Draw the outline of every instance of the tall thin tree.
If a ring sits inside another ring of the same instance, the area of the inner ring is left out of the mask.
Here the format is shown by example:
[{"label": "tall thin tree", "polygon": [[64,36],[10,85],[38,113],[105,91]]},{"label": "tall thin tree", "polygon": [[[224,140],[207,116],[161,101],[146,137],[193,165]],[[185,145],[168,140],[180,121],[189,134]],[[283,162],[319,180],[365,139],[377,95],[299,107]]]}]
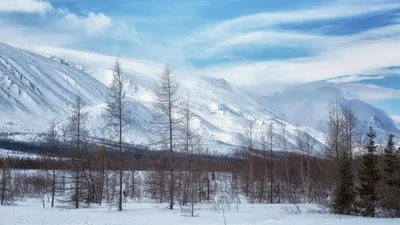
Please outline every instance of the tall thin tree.
[{"label": "tall thin tree", "polygon": [[352,143],[354,131],[353,123],[354,115],[351,110],[346,111],[345,108],[337,103],[335,103],[329,111],[328,128],[326,153],[335,166],[336,174],[336,188],[334,196],[333,205],[332,203],[333,212],[340,214],[353,214],[355,210],[355,201],[354,178],[351,162],[353,143]]},{"label": "tall thin tree", "polygon": [[241,140],[244,152],[247,155],[246,162],[248,162],[248,166],[246,169],[247,174],[243,176],[247,176],[247,181],[245,187],[247,194],[249,198],[250,202],[254,202],[255,198],[254,188],[254,155],[256,138],[255,132],[256,120],[252,120],[246,119],[245,120],[243,124],[243,132]]},{"label": "tall thin tree", "polygon": [[395,183],[395,176],[397,171],[400,170],[400,164],[397,162],[399,157],[397,152],[395,148],[394,137],[393,133],[388,136],[387,144],[384,150],[384,175],[385,181],[388,186],[393,186]]},{"label": "tall thin tree", "polygon": [[58,133],[56,129],[56,124],[54,119],[53,119],[50,124],[45,136],[46,140],[45,140],[48,147],[52,151],[50,156],[52,160],[52,184],[51,203],[51,207],[54,207],[55,192],[56,182],[56,172],[55,161],[55,157],[58,151],[59,143],[58,137]]},{"label": "tall thin tree", "polygon": [[115,132],[117,140],[119,153],[119,195],[118,210],[122,211],[123,192],[122,187],[123,189],[123,135],[124,129],[130,122],[125,89],[127,85],[127,79],[123,76],[118,59],[114,65],[112,82],[111,82],[108,94],[106,100],[107,107],[103,115],[107,125]]},{"label": "tall thin tree", "polygon": [[179,122],[179,118],[176,117],[177,111],[179,107],[180,103],[178,95],[179,84],[176,79],[172,74],[173,70],[169,64],[166,64],[163,69],[163,71],[159,74],[158,79],[154,93],[155,97],[154,105],[156,112],[156,121],[155,123],[156,127],[156,131],[162,140],[159,144],[162,146],[167,146],[169,153],[170,180],[169,185],[169,209],[173,210],[174,200],[174,182],[175,184],[174,176],[174,154],[176,135],[176,126]]},{"label": "tall thin tree", "polygon": [[274,167],[273,152],[275,135],[274,132],[274,125],[271,121],[268,125],[267,132],[268,137],[269,141],[269,149],[270,167],[270,194],[269,192],[270,198],[270,202],[271,204],[275,202],[273,201],[274,183]]},{"label": "tall thin tree", "polygon": [[366,153],[361,158],[361,167],[359,173],[360,186],[359,190],[360,198],[360,205],[362,209],[362,215],[365,216],[375,217],[375,211],[377,207],[377,185],[380,178],[379,171],[377,166],[378,162],[378,158],[376,154],[377,148],[374,140],[376,136],[374,129],[370,126],[370,130],[367,134],[368,140],[366,147]]},{"label": "tall thin tree", "polygon": [[69,118],[69,122],[66,128],[66,134],[69,138],[71,140],[72,146],[75,152],[74,162],[75,164],[75,191],[73,199],[75,203],[75,208],[79,208],[80,194],[80,176],[81,176],[80,172],[82,160],[82,145],[85,136],[87,136],[86,124],[87,120],[87,112],[84,112],[85,103],[79,91],[78,92],[75,97],[74,101],[72,105],[72,112]]},{"label": "tall thin tree", "polygon": [[400,152],[396,150],[394,139],[395,136],[393,134],[389,134],[387,141],[387,144],[384,150],[384,161],[383,186],[383,190],[385,190],[381,194],[383,198],[383,204],[384,208],[388,211],[390,216],[395,217],[400,217],[400,155],[399,157]]}]

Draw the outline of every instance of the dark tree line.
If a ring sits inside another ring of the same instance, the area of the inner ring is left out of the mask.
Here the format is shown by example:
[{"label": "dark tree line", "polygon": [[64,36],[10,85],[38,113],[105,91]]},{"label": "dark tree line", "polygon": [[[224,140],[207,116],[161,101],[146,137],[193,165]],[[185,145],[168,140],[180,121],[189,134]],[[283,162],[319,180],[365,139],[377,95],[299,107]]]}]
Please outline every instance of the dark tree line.
[{"label": "dark tree line", "polygon": [[[399,149],[396,149],[394,141],[394,135],[388,134],[386,146],[383,150],[376,142],[376,134],[374,127],[370,126],[367,132],[360,132],[360,125],[356,123],[357,117],[351,106],[345,106],[335,105],[330,112],[327,155],[330,158],[335,169],[336,185],[331,203],[332,212],[340,214],[359,215],[371,217],[392,217],[399,216],[400,209],[399,205],[400,169]],[[357,157],[354,157],[356,148],[359,151]]]}]

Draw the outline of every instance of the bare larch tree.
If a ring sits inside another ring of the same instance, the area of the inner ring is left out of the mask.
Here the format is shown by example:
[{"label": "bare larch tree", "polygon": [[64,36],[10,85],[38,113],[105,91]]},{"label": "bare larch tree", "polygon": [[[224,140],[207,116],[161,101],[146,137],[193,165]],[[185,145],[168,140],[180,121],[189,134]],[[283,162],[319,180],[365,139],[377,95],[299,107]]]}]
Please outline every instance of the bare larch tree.
[{"label": "bare larch tree", "polygon": [[74,158],[75,166],[75,191],[73,199],[75,203],[75,208],[79,208],[80,182],[80,178],[81,176],[80,171],[80,167],[82,159],[82,145],[85,136],[87,136],[86,124],[87,120],[87,113],[83,109],[85,104],[80,93],[79,94],[79,90],[75,97],[74,101],[72,105],[72,113],[69,118],[69,122],[66,128],[66,134],[72,142],[72,146],[75,152],[75,160]]},{"label": "bare larch tree", "polygon": [[180,105],[180,101],[178,95],[179,84],[176,79],[172,74],[173,70],[169,64],[166,64],[163,69],[163,71],[159,74],[157,83],[154,91],[155,97],[154,105],[156,112],[155,124],[157,134],[161,140],[159,144],[168,148],[169,154],[170,173],[169,192],[169,208],[173,210],[174,200],[174,155],[176,135],[177,131],[176,127],[180,121],[179,120],[176,115]]},{"label": "bare larch tree", "polygon": [[123,192],[122,188],[123,184],[123,148],[122,146],[123,142],[123,138],[124,128],[130,123],[129,114],[127,106],[126,94],[125,90],[127,83],[127,79],[123,76],[118,60],[117,60],[114,65],[112,82],[111,82],[108,94],[106,100],[107,107],[104,112],[103,117],[106,121],[106,125],[111,128],[114,133],[117,140],[119,153],[120,157],[119,162],[119,195],[118,210],[122,212]]},{"label": "bare larch tree", "polygon": [[51,207],[54,207],[54,203],[56,184],[56,172],[55,161],[55,157],[57,153],[59,144],[58,133],[56,129],[56,124],[54,118],[50,123],[49,127],[45,135],[45,142],[52,152],[51,154],[52,164],[52,182],[51,187],[52,185],[51,202]]},{"label": "bare larch tree", "polygon": [[254,193],[254,153],[256,141],[255,139],[256,135],[255,134],[255,130],[256,120],[250,120],[246,119],[244,123],[243,132],[244,130],[241,140],[242,144],[245,149],[245,154],[248,154],[248,185],[246,188],[249,194],[250,200],[253,204],[255,198]]}]

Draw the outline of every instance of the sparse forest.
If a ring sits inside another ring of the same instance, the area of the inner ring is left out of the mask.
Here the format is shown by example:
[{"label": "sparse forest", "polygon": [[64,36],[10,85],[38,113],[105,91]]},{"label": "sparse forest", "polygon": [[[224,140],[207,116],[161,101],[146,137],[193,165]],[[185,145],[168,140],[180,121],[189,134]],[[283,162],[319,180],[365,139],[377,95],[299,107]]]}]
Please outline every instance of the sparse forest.
[{"label": "sparse forest", "polygon": [[[5,157],[0,158],[0,183],[1,205],[9,205],[18,200],[29,198],[42,198],[43,207],[72,206],[77,209],[91,204],[104,205],[123,211],[123,204],[129,201],[165,203],[169,209],[179,208],[184,216],[198,217],[198,209],[205,205],[225,215],[226,210],[239,210],[241,202],[256,204],[284,204],[315,203],[328,207],[332,213],[373,217],[400,217],[400,151],[393,135],[389,134],[385,143],[377,143],[373,124],[366,130],[357,124],[357,116],[351,106],[334,104],[329,112],[328,128],[323,155],[317,152],[316,142],[307,130],[298,129],[295,137],[288,135],[286,122],[278,117],[266,122],[253,119],[244,120],[241,134],[242,146],[232,147],[232,154],[219,155],[217,149],[209,149],[204,147],[199,125],[193,122],[196,109],[192,107],[189,94],[186,98],[179,98],[179,83],[173,75],[173,69],[169,64],[164,67],[154,88],[156,113],[152,125],[153,133],[149,146],[134,146],[124,142],[125,133],[134,125],[131,111],[126,102],[126,79],[118,61],[114,65],[113,78],[106,101],[107,107],[103,117],[106,122],[104,129],[110,131],[109,139],[100,141],[89,138],[86,126],[87,115],[84,109],[85,101],[78,91],[72,106],[70,117],[65,126],[60,126],[54,119],[38,143],[21,143],[10,140],[1,140],[2,147],[20,150],[31,149],[40,156],[35,158]],[[258,129],[258,123],[264,123],[265,130]],[[296,141],[289,142],[289,137]]]}]

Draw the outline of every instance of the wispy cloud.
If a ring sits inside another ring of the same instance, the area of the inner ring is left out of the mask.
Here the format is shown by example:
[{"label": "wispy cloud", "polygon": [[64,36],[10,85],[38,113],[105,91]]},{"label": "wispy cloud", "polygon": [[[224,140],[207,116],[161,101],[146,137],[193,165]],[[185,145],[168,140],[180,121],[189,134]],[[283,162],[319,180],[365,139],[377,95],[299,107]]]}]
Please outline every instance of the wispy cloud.
[{"label": "wispy cloud", "polygon": [[275,25],[289,23],[301,23],[319,20],[324,20],[351,17],[367,14],[386,11],[400,8],[400,3],[387,3],[369,4],[369,1],[348,1],[337,1],[328,5],[311,9],[290,11],[272,12],[259,13],[240,17],[210,25],[205,29],[198,32],[193,35],[189,36],[188,41],[201,42],[217,39],[243,32],[262,29],[269,28]]},{"label": "wispy cloud", "polygon": [[254,48],[267,45],[272,46],[280,44],[296,46],[305,44],[313,41],[315,42],[324,39],[324,36],[315,35],[296,32],[262,31],[255,31],[236,35],[237,36],[223,40],[209,46],[207,50],[205,51],[206,55],[210,55],[214,54],[223,53],[234,49],[247,48]]},{"label": "wispy cloud", "polygon": [[238,84],[252,84],[262,82],[304,82],[335,77],[343,75],[366,73],[378,69],[383,69],[395,65],[400,65],[399,44],[400,36],[385,38],[377,40],[372,40],[360,41],[356,43],[346,44],[333,48],[325,50],[313,57],[309,57],[287,60],[255,62],[238,64],[218,65],[207,69],[207,73],[213,76],[224,78]]},{"label": "wispy cloud", "polygon": [[0,3],[0,12],[11,12],[32,13],[43,13],[47,11],[49,11],[53,9],[52,5],[47,1],[37,0],[1,0]]}]

